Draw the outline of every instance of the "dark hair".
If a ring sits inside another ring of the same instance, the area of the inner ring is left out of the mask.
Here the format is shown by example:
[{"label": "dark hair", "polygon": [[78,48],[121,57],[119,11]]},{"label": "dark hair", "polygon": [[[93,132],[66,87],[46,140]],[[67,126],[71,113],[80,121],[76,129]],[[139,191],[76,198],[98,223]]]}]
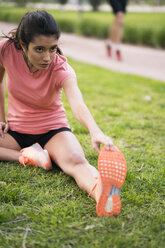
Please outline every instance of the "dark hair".
[{"label": "dark hair", "polygon": [[[3,38],[7,38],[9,39],[9,43],[14,42],[14,44],[17,50],[21,50],[22,49],[20,45],[20,41],[21,39],[24,44],[28,50],[29,43],[32,42],[37,35],[45,35],[47,36],[54,35],[55,39],[59,40],[60,34],[60,30],[56,22],[52,16],[48,13],[47,12],[42,10],[42,11],[36,10],[38,11],[34,11],[26,13],[21,20],[17,28],[11,31],[10,31],[8,35],[3,36]],[[61,54],[62,54],[61,50],[58,47],[57,52]]]}]

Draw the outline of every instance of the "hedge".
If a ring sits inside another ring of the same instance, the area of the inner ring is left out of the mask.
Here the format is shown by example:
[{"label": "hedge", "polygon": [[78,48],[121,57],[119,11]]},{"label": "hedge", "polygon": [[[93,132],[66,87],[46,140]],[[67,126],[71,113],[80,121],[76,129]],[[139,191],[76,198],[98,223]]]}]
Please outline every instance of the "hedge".
[{"label": "hedge", "polygon": [[[79,19],[72,14],[68,15],[62,16],[57,12],[52,10],[48,10],[55,18],[62,32],[77,33],[86,36],[90,37],[94,37],[102,39],[106,39],[108,35],[109,24],[110,23],[104,20],[102,21],[98,18],[93,19],[88,17],[84,17]],[[152,28],[152,26],[139,26],[134,23],[127,24],[127,22],[124,26],[123,42],[132,44],[149,46],[159,48],[165,48],[165,24],[162,24],[161,28]],[[4,7],[0,7],[0,21],[14,22],[18,23],[26,12],[33,9],[18,8]]]}]

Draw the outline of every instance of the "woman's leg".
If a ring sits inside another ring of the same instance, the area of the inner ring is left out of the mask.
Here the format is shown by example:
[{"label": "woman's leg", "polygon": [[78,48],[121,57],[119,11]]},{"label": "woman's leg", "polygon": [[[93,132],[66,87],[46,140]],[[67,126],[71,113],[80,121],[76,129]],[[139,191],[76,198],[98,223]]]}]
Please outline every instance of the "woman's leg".
[{"label": "woman's leg", "polygon": [[0,137],[0,161],[19,161],[19,156],[21,155],[20,150],[21,148],[20,147],[13,137],[7,133],[8,134],[4,134],[4,138]]},{"label": "woman's leg", "polygon": [[[45,148],[48,152],[53,161],[67,174],[73,177],[75,180],[79,188],[86,191],[86,192],[90,193],[92,189],[96,182],[95,176],[97,178],[99,174],[96,168],[90,165],[86,159],[83,151],[80,144],[77,139],[74,135],[73,133],[66,131],[59,133],[52,137],[49,141],[45,146]],[[95,189],[91,194],[92,197],[96,199],[96,196]]]}]

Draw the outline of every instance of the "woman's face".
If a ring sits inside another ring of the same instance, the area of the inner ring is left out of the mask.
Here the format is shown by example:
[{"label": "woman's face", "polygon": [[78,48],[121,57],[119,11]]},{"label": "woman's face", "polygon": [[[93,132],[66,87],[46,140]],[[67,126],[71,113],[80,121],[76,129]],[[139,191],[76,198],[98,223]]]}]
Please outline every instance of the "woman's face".
[{"label": "woman's face", "polygon": [[34,69],[45,70],[48,68],[54,57],[56,53],[58,40],[52,35],[52,36],[39,35],[34,38],[33,42],[29,42],[28,51],[22,43],[22,46],[24,51],[28,59],[28,61],[30,68]]}]

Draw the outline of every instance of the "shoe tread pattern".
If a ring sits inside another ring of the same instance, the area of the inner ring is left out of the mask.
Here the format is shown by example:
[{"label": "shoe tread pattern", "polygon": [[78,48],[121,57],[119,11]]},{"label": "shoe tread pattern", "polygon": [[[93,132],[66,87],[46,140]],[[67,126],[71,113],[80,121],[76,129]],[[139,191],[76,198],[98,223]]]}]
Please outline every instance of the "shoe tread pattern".
[{"label": "shoe tread pattern", "polygon": [[119,194],[115,195],[112,195],[113,204],[112,211],[108,212],[106,212],[105,207],[107,201],[110,194],[111,194],[112,186],[116,187],[117,189],[121,188],[124,182],[126,177],[127,169],[126,161],[123,155],[119,149],[115,146],[113,151],[109,150],[107,150],[104,146],[100,152],[98,160],[98,167],[102,185],[102,189],[96,209],[98,216],[100,216],[119,215],[121,207],[120,196]]}]

